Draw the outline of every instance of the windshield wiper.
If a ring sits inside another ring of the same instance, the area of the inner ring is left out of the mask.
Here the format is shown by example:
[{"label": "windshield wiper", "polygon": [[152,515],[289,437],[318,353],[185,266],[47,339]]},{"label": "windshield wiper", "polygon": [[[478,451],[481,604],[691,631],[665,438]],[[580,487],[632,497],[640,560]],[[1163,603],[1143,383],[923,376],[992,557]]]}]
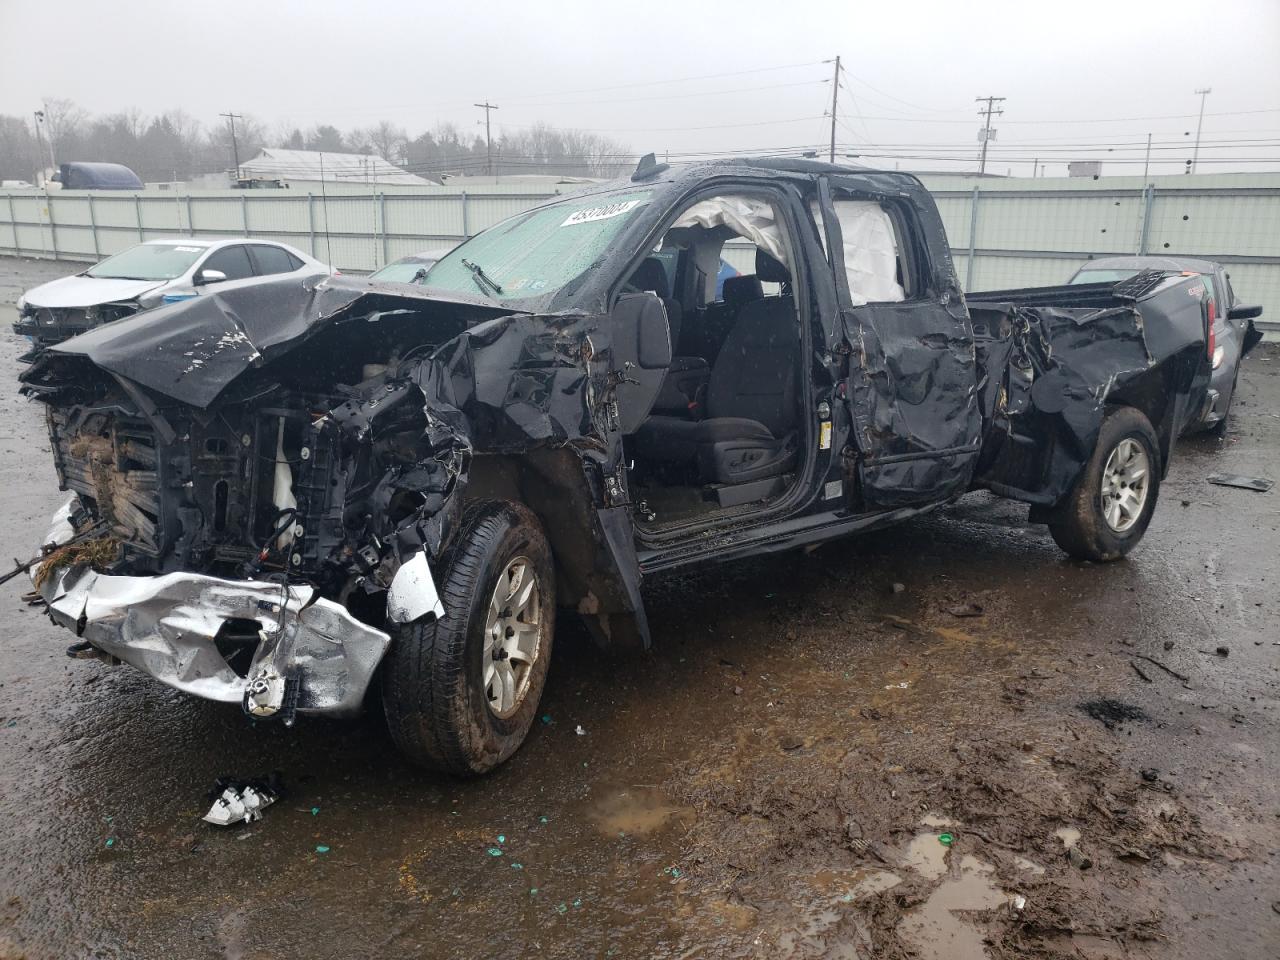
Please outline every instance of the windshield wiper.
[{"label": "windshield wiper", "polygon": [[472,274],[474,280],[481,290],[487,294],[491,291],[502,295],[503,287],[487,275],[480,265],[463,257],[461,262]]}]

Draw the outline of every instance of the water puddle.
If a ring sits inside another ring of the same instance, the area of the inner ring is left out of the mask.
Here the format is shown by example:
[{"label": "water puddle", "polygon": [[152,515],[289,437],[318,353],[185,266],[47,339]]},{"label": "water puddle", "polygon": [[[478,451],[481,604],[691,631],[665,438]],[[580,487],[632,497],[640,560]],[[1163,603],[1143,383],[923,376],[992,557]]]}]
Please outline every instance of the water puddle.
[{"label": "water puddle", "polygon": [[834,908],[817,911],[808,916],[799,927],[780,933],[778,937],[778,956],[783,959],[818,955],[829,960],[859,960],[860,954],[857,943],[861,942],[869,948],[871,939],[857,923],[852,939],[842,936],[837,929],[842,915]]},{"label": "water puddle", "polygon": [[947,870],[947,855],[949,848],[940,842],[936,833],[929,832],[917,835],[908,844],[904,853],[903,865],[927,879],[934,880],[943,876]]},{"label": "water puddle", "polygon": [[694,814],[691,808],[672,804],[662,791],[649,787],[632,787],[607,793],[591,808],[590,817],[600,831],[608,836],[616,836],[621,833],[629,835],[644,835],[651,834],[674,822],[688,825],[694,821]]},{"label": "water puddle", "polygon": [[836,902],[847,903],[888,890],[902,882],[899,876],[886,870],[859,868],[841,871],[823,870],[815,874],[811,882],[814,888],[825,894],[832,895]]},{"label": "water puddle", "polygon": [[989,955],[984,946],[982,930],[958,914],[962,912],[989,910],[1010,902],[1014,897],[999,889],[993,881],[993,868],[969,855],[961,857],[958,871],[938,885],[923,905],[909,913],[900,924],[899,933],[916,951],[921,960],[988,960]]}]

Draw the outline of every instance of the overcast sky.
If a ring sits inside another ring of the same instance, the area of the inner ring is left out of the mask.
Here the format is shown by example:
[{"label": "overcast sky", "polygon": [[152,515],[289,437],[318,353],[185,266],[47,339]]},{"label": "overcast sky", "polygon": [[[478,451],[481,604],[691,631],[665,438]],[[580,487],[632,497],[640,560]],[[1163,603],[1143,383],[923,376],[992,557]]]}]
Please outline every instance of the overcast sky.
[{"label": "overcast sky", "polygon": [[1134,144],[1136,167],[1111,163],[1106,172],[1140,173],[1146,133],[1155,133],[1157,172],[1177,172],[1192,150],[1200,88],[1213,88],[1207,100],[1200,171],[1280,169],[1272,165],[1212,162],[1245,156],[1280,158],[1280,0],[1107,0],[964,2],[832,0],[693,2],[482,2],[258,0],[250,4],[198,4],[159,0],[0,1],[0,113],[29,116],[45,97],[70,98],[94,114],[135,107],[147,115],[179,107],[209,126],[228,110],[252,115],[271,127],[332,123],[344,129],[390,119],[417,133],[445,120],[482,132],[482,113],[471,104],[489,99],[499,130],[541,122],[602,132],[640,151],[683,153],[824,146],[829,138],[832,58],[839,53],[846,71],[839,94],[839,154],[899,155],[904,169],[955,167],[912,155],[977,157],[977,96],[1005,96],[989,169],[1030,175],[1034,159],[1059,161],[1090,156],[1084,144]]}]

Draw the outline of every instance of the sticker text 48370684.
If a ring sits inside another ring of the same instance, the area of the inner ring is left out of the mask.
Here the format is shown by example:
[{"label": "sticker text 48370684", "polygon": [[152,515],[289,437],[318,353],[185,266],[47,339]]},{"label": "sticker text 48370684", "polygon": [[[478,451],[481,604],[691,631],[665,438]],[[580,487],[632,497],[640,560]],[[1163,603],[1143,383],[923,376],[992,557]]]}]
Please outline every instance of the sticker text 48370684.
[{"label": "sticker text 48370684", "polygon": [[627,213],[646,201],[639,199],[631,199],[579,210],[571,214],[561,223],[560,227],[566,227],[613,218]]}]

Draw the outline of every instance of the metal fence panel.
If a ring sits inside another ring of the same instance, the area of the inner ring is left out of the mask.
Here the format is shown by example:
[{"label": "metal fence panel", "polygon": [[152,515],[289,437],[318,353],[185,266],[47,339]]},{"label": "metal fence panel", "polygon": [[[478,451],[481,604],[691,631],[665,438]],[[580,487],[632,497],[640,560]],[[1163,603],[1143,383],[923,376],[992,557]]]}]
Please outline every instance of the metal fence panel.
[{"label": "metal fence panel", "polygon": [[[950,239],[958,273],[969,290],[1062,283],[1082,264],[1095,256],[1139,253],[1146,240],[1146,252],[1208,257],[1225,263],[1242,300],[1261,303],[1269,316],[1280,315],[1280,174],[1152,177],[1150,188],[1138,177],[1021,180],[927,175]],[[287,243],[345,271],[371,271],[405,255],[448,247],[500,221],[573,189],[491,185],[391,192],[346,188],[336,192],[317,184],[309,191],[225,191],[194,194],[67,191],[48,194],[31,190],[0,191],[0,253],[92,260],[123,250],[141,240],[175,236],[226,237],[247,235]],[[725,255],[735,266],[749,271],[753,265],[732,249]]]},{"label": "metal fence panel", "polygon": [[1209,192],[1189,193],[1156,193],[1152,209],[1149,252],[1154,254],[1195,251],[1214,258],[1229,256],[1265,256],[1280,259],[1280,188],[1272,193],[1217,195]]}]

